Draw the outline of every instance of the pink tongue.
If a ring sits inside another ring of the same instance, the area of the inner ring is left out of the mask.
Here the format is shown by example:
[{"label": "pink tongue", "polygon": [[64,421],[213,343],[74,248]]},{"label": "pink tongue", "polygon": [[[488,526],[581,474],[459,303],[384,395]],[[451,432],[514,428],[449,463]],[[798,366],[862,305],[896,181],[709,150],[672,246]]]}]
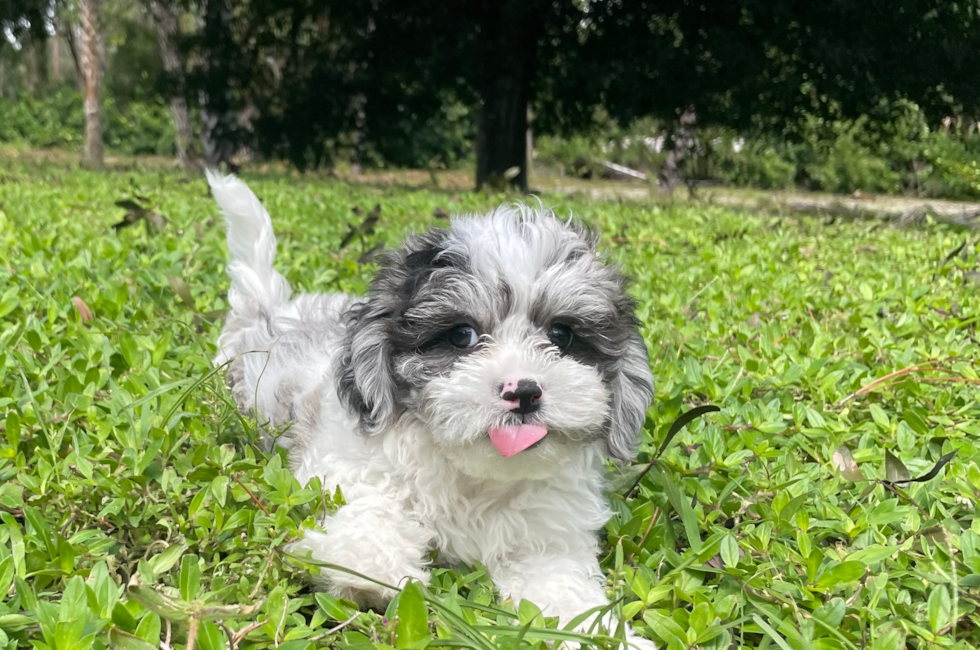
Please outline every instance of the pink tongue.
[{"label": "pink tongue", "polygon": [[545,426],[522,424],[490,428],[489,434],[492,444],[503,456],[508,458],[526,449],[542,439],[548,434]]}]

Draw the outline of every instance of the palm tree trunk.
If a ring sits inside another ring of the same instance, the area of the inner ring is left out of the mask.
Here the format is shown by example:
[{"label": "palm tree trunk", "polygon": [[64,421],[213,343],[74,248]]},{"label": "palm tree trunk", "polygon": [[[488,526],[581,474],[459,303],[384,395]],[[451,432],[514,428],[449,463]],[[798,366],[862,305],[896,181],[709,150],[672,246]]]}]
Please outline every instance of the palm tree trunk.
[{"label": "palm tree trunk", "polygon": [[82,160],[83,167],[100,170],[104,164],[104,154],[102,120],[102,47],[99,23],[99,0],[79,0],[79,9],[81,33],[81,64],[84,81],[84,91],[85,142]]}]

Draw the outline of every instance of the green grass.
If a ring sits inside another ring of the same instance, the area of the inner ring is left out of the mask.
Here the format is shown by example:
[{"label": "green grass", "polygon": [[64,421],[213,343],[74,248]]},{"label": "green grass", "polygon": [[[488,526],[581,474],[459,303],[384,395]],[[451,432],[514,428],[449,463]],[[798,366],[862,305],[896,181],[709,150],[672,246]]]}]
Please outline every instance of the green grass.
[{"label": "green grass", "polygon": [[[632,276],[658,387],[637,465],[611,472],[613,518],[603,533],[603,564],[616,605],[640,632],[666,648],[875,649],[975,648],[980,642],[980,521],[975,516],[980,490],[976,323],[980,317],[977,251],[972,236],[939,225],[906,231],[867,222],[825,224],[818,220],[765,217],[710,207],[571,201],[550,195],[544,201],[601,227],[609,252]],[[397,646],[544,647],[546,638],[570,638],[531,606],[500,603],[480,566],[436,571],[430,589],[410,588],[384,613],[356,613],[351,605],[308,589],[308,569],[284,555],[284,545],[335,503],[331,491],[295,483],[279,455],[267,456],[254,447],[255,423],[236,415],[220,373],[210,368],[225,292],[223,231],[202,179],[188,180],[165,171],[79,172],[62,165],[9,161],[0,166],[0,648],[127,649],[184,648],[190,633],[198,648],[281,648]],[[355,260],[378,241],[392,246],[405,232],[442,223],[433,212],[486,209],[503,197],[347,185],[333,180],[279,176],[248,178],[273,215],[280,241],[279,267],[299,290],[362,292],[375,267]],[[150,234],[142,223],[113,231],[126,212],[113,202],[138,196],[169,221],[162,231]],[[379,233],[337,252],[353,207],[369,210],[381,204]],[[678,415],[705,403],[721,406],[680,431],[651,466]],[[930,480],[891,486],[883,481],[906,468],[916,478],[952,450],[959,453]],[[83,300],[95,317],[86,321],[72,298]]]}]

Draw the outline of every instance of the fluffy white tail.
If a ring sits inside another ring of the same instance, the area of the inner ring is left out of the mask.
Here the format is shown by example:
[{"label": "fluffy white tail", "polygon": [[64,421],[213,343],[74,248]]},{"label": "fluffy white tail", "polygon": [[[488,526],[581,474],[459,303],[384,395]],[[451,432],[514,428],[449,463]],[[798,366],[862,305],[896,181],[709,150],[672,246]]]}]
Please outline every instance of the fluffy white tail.
[{"label": "fluffy white tail", "polygon": [[276,240],[269,215],[255,195],[244,182],[232,175],[225,176],[213,170],[207,170],[206,175],[213,194],[225,218],[227,225],[227,242],[232,258],[227,270],[232,282],[229,292],[229,302],[234,312],[240,313],[252,311],[257,307],[261,309],[271,309],[287,301],[292,293],[288,283],[273,267],[276,251]]}]

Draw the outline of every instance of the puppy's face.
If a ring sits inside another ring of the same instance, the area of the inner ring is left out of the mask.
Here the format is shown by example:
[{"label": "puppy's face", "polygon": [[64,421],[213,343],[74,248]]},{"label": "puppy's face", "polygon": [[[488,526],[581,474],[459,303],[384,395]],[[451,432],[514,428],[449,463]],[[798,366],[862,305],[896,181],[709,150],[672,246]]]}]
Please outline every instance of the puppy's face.
[{"label": "puppy's face", "polygon": [[484,217],[458,219],[448,231],[437,231],[407,240],[404,249],[389,257],[373,283],[370,298],[353,309],[338,374],[338,392],[349,408],[359,416],[363,433],[370,434],[384,430],[400,418],[411,417],[423,422],[441,451],[466,473],[478,477],[507,479],[549,476],[587,445],[601,441],[611,457],[630,459],[653,391],[646,349],[636,329],[632,302],[624,292],[622,276],[595,258],[595,238],[546,214],[519,207],[498,210]]}]

